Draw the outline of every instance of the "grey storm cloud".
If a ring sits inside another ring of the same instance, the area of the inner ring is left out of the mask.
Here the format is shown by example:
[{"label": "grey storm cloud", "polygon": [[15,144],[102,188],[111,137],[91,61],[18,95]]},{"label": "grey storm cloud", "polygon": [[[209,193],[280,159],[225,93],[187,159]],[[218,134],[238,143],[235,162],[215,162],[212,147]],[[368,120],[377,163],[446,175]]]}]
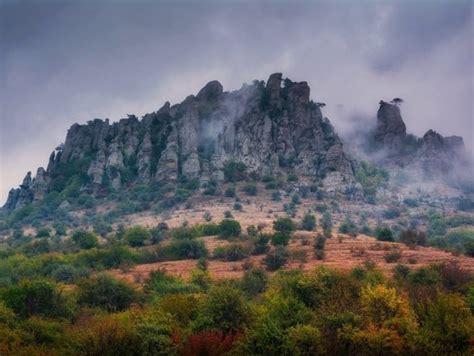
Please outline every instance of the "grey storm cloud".
[{"label": "grey storm cloud", "polygon": [[167,100],[177,102],[196,92],[210,80],[218,79],[226,90],[232,90],[253,79],[266,79],[271,72],[281,71],[293,80],[307,80],[311,87],[312,99],[326,103],[325,113],[342,134],[353,130],[355,125],[374,120],[379,100],[401,97],[406,101],[401,109],[410,132],[421,135],[431,127],[445,135],[462,134],[469,149],[473,150],[473,1],[465,1],[228,1],[6,1],[0,1],[0,169],[0,199],[4,200],[9,189],[19,184],[26,171],[45,165],[50,152],[64,139],[68,127],[76,122],[83,123],[95,117],[117,120],[131,113],[142,115],[156,110]]}]

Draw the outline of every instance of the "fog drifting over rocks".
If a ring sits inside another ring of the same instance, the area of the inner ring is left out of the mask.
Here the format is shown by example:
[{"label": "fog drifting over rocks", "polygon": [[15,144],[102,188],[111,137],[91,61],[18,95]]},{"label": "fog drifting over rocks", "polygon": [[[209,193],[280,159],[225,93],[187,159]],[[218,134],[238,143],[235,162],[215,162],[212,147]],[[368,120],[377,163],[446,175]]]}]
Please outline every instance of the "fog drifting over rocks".
[{"label": "fog drifting over rocks", "polygon": [[227,92],[255,79],[266,80],[272,72],[281,72],[294,81],[306,80],[311,88],[311,99],[328,104],[323,111],[342,136],[375,120],[379,99],[390,100],[395,97],[403,98],[402,113],[408,132],[421,136],[431,128],[445,135],[461,135],[472,154],[474,144],[473,115],[473,1],[362,2],[357,4],[343,1],[286,3],[234,1],[220,2],[172,2],[124,1],[119,4],[104,0],[95,2],[3,1],[0,10],[0,141],[0,201],[5,201],[9,188],[19,185],[26,171],[46,165],[50,152],[65,138],[67,129],[75,122],[83,123],[96,117],[117,120],[131,113],[140,115],[157,110],[168,100],[172,103],[181,102],[188,94],[195,94],[209,81],[219,79]]}]

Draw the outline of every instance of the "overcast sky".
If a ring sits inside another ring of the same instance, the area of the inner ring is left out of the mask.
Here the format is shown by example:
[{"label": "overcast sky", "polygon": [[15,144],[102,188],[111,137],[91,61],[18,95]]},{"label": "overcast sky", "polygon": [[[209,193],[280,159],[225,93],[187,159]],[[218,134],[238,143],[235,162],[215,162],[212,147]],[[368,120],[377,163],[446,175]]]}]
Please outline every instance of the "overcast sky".
[{"label": "overcast sky", "polygon": [[18,185],[28,170],[35,172],[38,166],[46,166],[49,155],[58,143],[63,142],[68,128],[75,122],[83,123],[96,117],[117,120],[133,113],[140,115],[157,110],[167,100],[175,103],[196,92],[210,80],[218,79],[226,90],[233,90],[254,79],[267,79],[272,72],[281,72],[294,81],[309,81],[312,99],[327,103],[324,113],[340,132],[346,132],[359,118],[374,119],[380,99],[403,98],[402,114],[409,131],[420,136],[431,127],[444,135],[462,135],[469,150],[473,151],[473,86],[473,1],[327,1],[261,1],[187,1],[22,1],[0,0],[0,205],[2,205],[10,188]]}]

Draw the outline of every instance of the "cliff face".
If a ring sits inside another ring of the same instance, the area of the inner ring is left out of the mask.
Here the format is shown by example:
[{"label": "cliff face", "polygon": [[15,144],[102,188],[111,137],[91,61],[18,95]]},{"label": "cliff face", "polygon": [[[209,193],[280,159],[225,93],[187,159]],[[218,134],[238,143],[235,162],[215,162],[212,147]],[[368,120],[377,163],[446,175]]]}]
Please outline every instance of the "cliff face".
[{"label": "cliff face", "polygon": [[398,105],[381,101],[377,116],[377,126],[371,138],[376,150],[381,150],[385,152],[383,163],[416,169],[429,176],[441,176],[451,174],[456,167],[464,164],[468,164],[467,154],[462,137],[456,136],[452,136],[444,137],[433,130],[429,130],[420,138],[407,134],[405,124],[400,113],[400,109]]},{"label": "cliff face", "polygon": [[467,164],[467,154],[462,137],[456,136],[450,136],[444,137],[433,130],[430,130],[426,132],[421,140],[421,144],[417,154],[417,158],[422,166],[423,170],[433,175],[437,173],[444,175],[452,173],[452,170],[456,168],[457,165]]},{"label": "cliff face", "polygon": [[401,116],[400,110],[397,105],[392,105],[381,100],[379,109],[377,113],[377,125],[374,134],[374,140],[378,147],[387,150],[389,154],[398,154],[406,138],[406,126]]},{"label": "cliff face", "polygon": [[98,195],[103,194],[111,189],[116,191],[137,183],[174,182],[184,177],[205,182],[211,180],[224,180],[223,167],[227,159],[245,163],[248,172],[256,172],[262,174],[285,174],[291,171],[315,181],[323,181],[327,189],[338,189],[353,183],[353,169],[340,140],[328,120],[322,116],[319,106],[310,100],[310,89],[306,82],[292,82],[286,79],[282,88],[282,73],[271,74],[266,84],[257,81],[234,92],[224,92],[221,84],[216,81],[209,82],[196,96],[190,95],[182,103],[171,106],[168,102],[158,111],[144,116],[141,120],[132,115],[113,124],[97,119],[90,121],[85,125],[74,124],[68,131],[65,143],[51,154],[47,169],[39,168],[34,178],[28,173],[20,187],[11,190],[4,209],[11,210],[42,199],[48,192],[72,190]]}]

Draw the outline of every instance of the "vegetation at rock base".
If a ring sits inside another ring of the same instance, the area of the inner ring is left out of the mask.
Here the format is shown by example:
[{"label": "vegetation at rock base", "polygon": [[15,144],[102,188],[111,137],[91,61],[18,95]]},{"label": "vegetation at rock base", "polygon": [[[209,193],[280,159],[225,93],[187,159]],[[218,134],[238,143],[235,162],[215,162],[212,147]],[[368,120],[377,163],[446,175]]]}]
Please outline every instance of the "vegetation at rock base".
[{"label": "vegetation at rock base", "polygon": [[[240,355],[268,353],[273,354],[376,354],[382,351],[387,354],[471,354],[474,329],[474,276],[454,263],[435,264],[416,268],[403,264],[406,258],[394,243],[382,242],[389,247],[382,255],[393,267],[393,277],[385,277],[372,262],[343,273],[323,266],[306,271],[287,267],[296,254],[286,245],[295,237],[297,226],[292,219],[279,217],[273,221],[274,234],[265,233],[265,225],[250,225],[244,232],[238,220],[225,219],[218,223],[186,224],[171,229],[163,222],[149,229],[137,226],[119,227],[112,240],[99,244],[95,233],[84,230],[71,231],[71,245],[62,252],[44,252],[28,257],[20,252],[0,257],[0,351],[7,354],[41,354],[47,351],[54,354],[194,354],[198,351]],[[195,258],[195,266],[187,279],[172,275],[164,270],[153,270],[139,282],[118,278],[110,269],[127,270],[136,264]],[[324,233],[315,233],[313,245],[315,262],[324,264],[328,241],[338,244],[326,232],[332,228],[332,219],[325,213],[321,223]],[[245,273],[238,279],[214,279],[208,270],[209,262],[242,264]],[[401,230],[398,236],[381,230],[377,231],[383,242],[388,235],[414,248],[426,242],[418,230]],[[208,252],[203,241],[208,236],[216,236],[221,245]],[[470,237],[462,229],[449,237],[461,243]],[[248,260],[253,255],[261,255],[262,267],[252,265]],[[449,220],[446,225],[456,225],[467,220],[458,218]],[[54,237],[36,237],[40,243]],[[351,228],[352,220],[346,217],[345,224]]]}]

